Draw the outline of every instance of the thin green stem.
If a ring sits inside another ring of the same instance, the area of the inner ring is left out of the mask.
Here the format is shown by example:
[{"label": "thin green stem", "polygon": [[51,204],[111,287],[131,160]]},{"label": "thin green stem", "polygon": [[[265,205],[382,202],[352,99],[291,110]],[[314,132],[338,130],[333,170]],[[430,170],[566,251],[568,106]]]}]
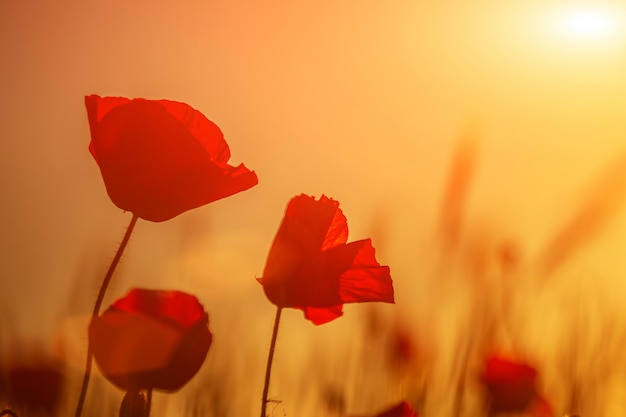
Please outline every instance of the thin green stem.
[{"label": "thin green stem", "polygon": [[271,369],[276,343],[282,307],[277,307],[273,328],[272,336],[270,346],[268,358],[266,369],[264,386],[262,400],[261,417],[266,417],[266,411],[268,399],[269,385],[270,381]]},{"label": "thin green stem", "polygon": [[[138,219],[137,215],[133,214],[121,243],[103,280],[96,300],[92,314],[92,319],[98,316],[108,285],[127,245],[135,225]],[[76,410],[75,417],[81,417],[90,378],[92,365],[93,353],[90,345],[88,343],[87,357],[84,375],[80,394]]]}]

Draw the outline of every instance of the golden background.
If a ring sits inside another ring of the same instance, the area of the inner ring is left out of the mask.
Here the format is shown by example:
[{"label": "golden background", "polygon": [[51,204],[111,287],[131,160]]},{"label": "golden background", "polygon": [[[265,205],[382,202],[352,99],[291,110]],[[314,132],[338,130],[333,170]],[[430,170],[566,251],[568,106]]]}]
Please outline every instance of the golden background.
[{"label": "golden background", "polygon": [[[273,415],[335,415],[322,394],[328,385],[343,392],[347,414],[370,414],[399,398],[423,398],[408,389],[419,385],[345,359],[370,348],[362,326],[368,314],[380,314],[388,324],[401,320],[426,351],[438,352],[412,367],[413,377],[429,366],[435,369],[423,407],[425,416],[447,415],[454,377],[454,349],[472,337],[471,306],[491,298],[490,291],[474,291],[467,264],[491,261],[503,241],[519,251],[519,294],[522,325],[513,329],[517,346],[537,362],[547,392],[561,412],[574,378],[562,370],[578,369],[586,395],[582,407],[591,415],[618,415],[626,409],[625,362],[616,347],[625,339],[626,218],[618,200],[626,187],[626,165],[619,162],[626,151],[626,38],[618,30],[610,40],[566,39],[549,17],[576,2],[363,0],[333,1],[86,1],[0,0],[0,193],[0,294],[0,345],[4,354],[23,344],[41,346],[70,361],[78,382],[86,345],[85,325],[101,279],[130,218],[109,201],[96,164],[86,149],[90,139],[83,96],[91,94],[170,99],[188,103],[220,126],[232,150],[232,164],[243,162],[259,176],[259,186],[159,224],[140,221],[105,301],[106,305],[132,287],[174,288],[197,294],[209,312],[215,341],[201,373],[177,395],[155,397],[154,415],[178,415],[189,402],[201,403],[206,416],[217,401],[233,416],[257,414],[273,310],[256,281],[288,200],[297,194],[326,195],[339,201],[350,226],[350,241],[372,236],[379,261],[391,267],[397,305],[347,305],[344,317],[319,329],[302,320],[300,311],[287,311],[278,341],[277,359],[270,395],[283,401]],[[460,244],[455,252],[437,247],[443,200],[455,153],[468,135],[474,143],[474,168],[462,209]],[[541,260],[553,240],[579,213],[586,213],[555,273],[541,273]],[[610,362],[613,373],[602,379],[608,387],[598,388],[596,359]],[[579,368],[558,363],[575,343]],[[624,11],[624,3],[596,1],[616,16]],[[87,402],[108,401],[90,392]],[[77,388],[66,399],[71,410]],[[109,389],[103,381],[90,389]],[[115,404],[121,394],[110,389]]]}]

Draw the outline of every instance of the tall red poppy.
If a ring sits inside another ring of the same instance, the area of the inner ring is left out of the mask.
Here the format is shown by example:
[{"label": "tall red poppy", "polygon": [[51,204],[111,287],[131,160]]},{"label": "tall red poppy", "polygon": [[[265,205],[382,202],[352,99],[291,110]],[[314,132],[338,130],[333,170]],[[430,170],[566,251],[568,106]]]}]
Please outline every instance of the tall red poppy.
[{"label": "tall red poppy", "polygon": [[551,410],[547,401],[538,394],[536,387],[537,370],[527,364],[518,362],[501,356],[493,355],[487,359],[482,375],[482,381],[486,390],[489,408],[491,413],[523,412],[528,411],[539,416],[551,416]]},{"label": "tall red poppy", "polygon": [[213,337],[208,329],[208,315],[195,296],[177,291],[132,289],[126,296],[114,302],[110,308],[92,320],[89,327],[89,340],[95,360],[104,376],[117,386],[128,391],[135,391],[143,389],[158,389],[168,391],[177,391],[197,373],[205,359]]},{"label": "tall red poppy", "polygon": [[92,95],[84,97],[91,131],[90,151],[99,166],[108,194],[115,205],[144,219],[157,222],[168,220],[184,212],[250,188],[258,183],[256,175],[242,164],[236,167],[229,165],[230,151],[219,127],[202,114],[185,103],[163,100],[130,99],[119,97],[103,97]]},{"label": "tall red poppy", "polygon": [[298,195],[289,202],[283,219],[269,252],[263,275],[260,281],[269,300],[280,308],[286,307],[302,309],[306,318],[316,324],[322,324],[342,316],[342,304],[376,301],[394,303],[393,287],[389,267],[380,265],[375,258],[375,251],[369,239],[347,243],[348,233],[347,221],[339,207],[339,203],[323,195],[319,200],[307,195]]}]

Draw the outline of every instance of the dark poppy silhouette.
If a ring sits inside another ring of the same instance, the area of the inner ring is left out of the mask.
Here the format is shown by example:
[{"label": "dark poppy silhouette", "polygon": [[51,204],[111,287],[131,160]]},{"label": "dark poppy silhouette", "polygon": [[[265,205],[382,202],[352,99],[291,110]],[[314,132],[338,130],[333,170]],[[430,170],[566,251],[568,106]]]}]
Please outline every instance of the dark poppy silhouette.
[{"label": "dark poppy silhouette", "polygon": [[295,197],[289,202],[283,219],[269,252],[261,283],[269,300],[280,308],[288,307],[302,309],[307,319],[316,324],[326,323],[342,315],[342,305],[346,303],[355,303],[376,301],[394,303],[393,287],[389,267],[380,265],[375,258],[375,252],[370,239],[366,239],[347,243],[348,235],[347,219],[339,208],[339,203],[323,195],[319,200],[303,194]]},{"label": "dark poppy silhouette", "polygon": [[218,126],[206,118],[203,114],[184,103],[166,100],[131,99],[119,97],[101,97],[96,94],[84,97],[91,133],[89,149],[99,166],[109,196],[116,206],[146,220],[157,222],[168,220],[184,212],[248,189],[258,183],[256,175],[242,164],[236,167],[229,165],[230,150]]},{"label": "dark poppy silhouette", "polygon": [[18,414],[41,413],[48,415],[54,415],[60,407],[66,380],[63,371],[59,363],[53,360],[39,357],[30,357],[23,360],[9,362],[4,368],[0,377],[0,403],[4,403],[12,409],[17,410]]},{"label": "dark poppy silhouette", "polygon": [[127,391],[138,391],[144,389],[157,389],[171,392],[180,389],[197,373],[204,361],[213,338],[208,327],[208,315],[195,296],[178,291],[132,289],[126,296],[115,301],[110,308],[92,320],[89,327],[89,340],[95,360],[104,376],[115,385]]},{"label": "dark poppy silhouette", "polygon": [[481,377],[486,392],[490,414],[517,412],[529,412],[533,415],[542,416],[551,416],[552,412],[546,400],[538,394],[536,386],[537,373],[536,369],[527,364],[519,362],[497,355],[493,355],[487,359]]},{"label": "dark poppy silhouette", "polygon": [[375,415],[375,417],[419,417],[419,415],[411,406],[408,402],[403,401]]}]

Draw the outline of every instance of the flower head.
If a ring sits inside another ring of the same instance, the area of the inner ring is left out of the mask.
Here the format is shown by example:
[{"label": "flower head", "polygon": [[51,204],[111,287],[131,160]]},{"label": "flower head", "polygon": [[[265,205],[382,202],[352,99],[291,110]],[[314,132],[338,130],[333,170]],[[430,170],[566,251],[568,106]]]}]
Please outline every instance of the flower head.
[{"label": "flower head", "polygon": [[403,401],[393,406],[377,414],[376,413],[376,417],[419,417],[419,415],[411,406],[408,402]]},{"label": "flower head", "polygon": [[58,362],[44,357],[31,357],[26,360],[12,361],[8,364],[7,369],[3,369],[4,377],[0,376],[0,400],[6,401],[11,407],[24,412],[42,412],[49,415],[55,414],[60,405],[66,378]]},{"label": "flower head", "polygon": [[389,267],[380,265],[375,258],[375,252],[369,239],[347,243],[348,233],[347,220],[340,209],[338,202],[323,195],[318,201],[313,197],[305,195],[295,196],[289,203],[283,219],[269,252],[263,275],[260,281],[269,300],[280,308],[286,307],[302,309],[306,318],[316,324],[322,324],[342,316],[342,304],[376,301],[394,303],[394,296]]},{"label": "flower head", "polygon": [[377,417],[418,417],[418,413],[405,401],[404,401],[388,409],[377,415]]},{"label": "flower head", "polygon": [[492,413],[511,412],[530,412],[538,416],[549,416],[553,413],[547,401],[538,394],[536,387],[537,371],[532,367],[524,363],[520,363],[503,357],[494,355],[487,359],[482,375],[482,381],[487,393],[489,408]]},{"label": "flower head", "polygon": [[133,289],[124,297],[115,301],[111,307],[99,316],[93,319],[89,327],[89,340],[95,360],[104,376],[117,386],[127,391],[134,391],[153,388],[168,391],[177,391],[197,373],[205,359],[213,337],[208,329],[208,316],[196,297],[179,291]]},{"label": "flower head", "polygon": [[250,188],[258,183],[256,175],[242,164],[236,167],[229,165],[230,151],[219,127],[185,103],[163,100],[130,99],[119,97],[102,97],[92,95],[84,97],[91,133],[90,151],[99,166],[108,194],[115,205],[144,219],[157,222],[168,220],[184,212]]}]

